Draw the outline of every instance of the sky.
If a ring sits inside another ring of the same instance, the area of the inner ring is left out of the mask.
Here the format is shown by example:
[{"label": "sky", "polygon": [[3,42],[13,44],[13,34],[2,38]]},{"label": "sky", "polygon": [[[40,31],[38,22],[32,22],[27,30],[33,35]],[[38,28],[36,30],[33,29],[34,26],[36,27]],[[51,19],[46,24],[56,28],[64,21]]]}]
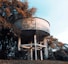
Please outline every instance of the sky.
[{"label": "sky", "polygon": [[38,17],[44,18],[45,19],[49,21],[50,23],[50,34],[52,35],[60,41],[64,43],[68,43],[68,0],[28,0],[29,4],[29,7],[36,7],[37,9],[35,16]]}]

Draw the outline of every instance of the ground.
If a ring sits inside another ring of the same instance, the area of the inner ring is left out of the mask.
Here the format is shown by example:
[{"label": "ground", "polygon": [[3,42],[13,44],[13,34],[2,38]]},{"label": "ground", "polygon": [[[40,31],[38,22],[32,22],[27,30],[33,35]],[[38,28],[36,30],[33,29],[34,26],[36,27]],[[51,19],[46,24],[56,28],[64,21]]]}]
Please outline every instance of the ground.
[{"label": "ground", "polygon": [[6,60],[0,60],[0,64],[68,64],[68,62],[58,61],[45,60],[43,61],[38,60],[36,61],[24,60],[8,60],[10,61]]}]

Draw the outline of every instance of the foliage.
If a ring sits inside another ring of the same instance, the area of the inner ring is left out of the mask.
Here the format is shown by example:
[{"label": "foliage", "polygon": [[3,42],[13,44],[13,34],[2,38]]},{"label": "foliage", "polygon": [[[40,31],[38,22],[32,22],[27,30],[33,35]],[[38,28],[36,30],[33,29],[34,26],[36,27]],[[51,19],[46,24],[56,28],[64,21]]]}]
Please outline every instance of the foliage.
[{"label": "foliage", "polygon": [[22,2],[17,0],[11,0],[11,3],[10,0],[0,0],[0,26],[2,27],[3,25],[3,28],[10,28],[14,30],[12,31],[18,35],[19,34],[20,36],[21,31],[22,30],[20,30],[13,24],[12,23],[16,22],[16,21],[19,17],[22,18],[24,19],[22,20],[26,20],[28,18],[32,18],[35,12],[36,12],[36,8],[33,8],[29,9],[28,4],[28,2],[26,1]]}]

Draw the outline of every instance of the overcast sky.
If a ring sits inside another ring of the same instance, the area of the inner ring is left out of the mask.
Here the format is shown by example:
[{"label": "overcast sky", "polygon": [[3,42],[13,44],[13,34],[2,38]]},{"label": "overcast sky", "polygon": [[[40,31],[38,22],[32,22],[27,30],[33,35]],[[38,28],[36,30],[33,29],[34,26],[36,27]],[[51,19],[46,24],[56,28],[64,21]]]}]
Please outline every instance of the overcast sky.
[{"label": "overcast sky", "polygon": [[60,42],[61,41],[65,43],[68,43],[68,0],[28,0],[30,7],[36,7],[37,8],[37,12],[36,12],[35,16],[43,18],[49,21],[50,23],[50,30],[52,36],[53,34],[53,36],[58,38]]}]

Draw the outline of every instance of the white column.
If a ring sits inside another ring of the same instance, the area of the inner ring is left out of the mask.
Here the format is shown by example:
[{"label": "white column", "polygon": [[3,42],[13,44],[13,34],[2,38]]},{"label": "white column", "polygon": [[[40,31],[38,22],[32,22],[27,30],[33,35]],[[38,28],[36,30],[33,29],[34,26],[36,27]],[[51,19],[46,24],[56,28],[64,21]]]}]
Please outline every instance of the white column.
[{"label": "white column", "polygon": [[40,57],[42,61],[43,59],[42,48],[40,51]]},{"label": "white column", "polygon": [[20,52],[21,48],[20,50],[21,42],[21,37],[19,37],[18,40],[18,49]]},{"label": "white column", "polygon": [[37,42],[36,35],[34,35],[34,39],[35,49],[35,60],[37,60],[37,47],[36,46]]},{"label": "white column", "polygon": [[48,46],[47,39],[45,37],[43,41],[44,41],[45,48],[44,49],[44,54],[46,60],[48,57]]},{"label": "white column", "polygon": [[[43,60],[43,56],[42,47],[40,47],[40,59]],[[42,42],[39,43],[42,45]]]},{"label": "white column", "polygon": [[33,54],[32,45],[32,41],[31,43],[31,60],[33,60]]}]

